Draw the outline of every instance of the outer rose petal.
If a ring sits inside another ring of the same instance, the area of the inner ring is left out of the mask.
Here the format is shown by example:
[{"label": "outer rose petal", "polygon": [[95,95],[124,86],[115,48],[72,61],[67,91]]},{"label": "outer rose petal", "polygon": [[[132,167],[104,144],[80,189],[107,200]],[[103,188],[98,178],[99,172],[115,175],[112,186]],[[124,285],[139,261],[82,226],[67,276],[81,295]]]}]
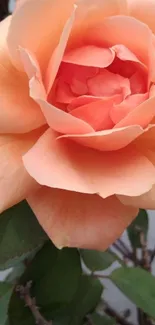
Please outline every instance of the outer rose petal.
[{"label": "outer rose petal", "polygon": [[87,134],[81,135],[74,135],[76,134],[66,135],[60,136],[58,139],[66,138],[71,139],[83,145],[84,146],[88,147],[102,151],[113,151],[121,149],[125,147],[132,142],[144,132],[142,128],[140,126],[136,125],[132,125],[132,126],[121,128],[99,131]]},{"label": "outer rose petal", "polygon": [[153,0],[127,0],[128,4],[129,11],[130,15],[142,21],[150,27],[153,32],[154,34],[155,32],[155,18],[154,20],[155,14],[155,1]]},{"label": "outer rose petal", "polygon": [[139,208],[145,209],[149,209],[154,210],[155,208],[155,185],[154,185],[151,190],[144,194],[139,196],[133,197],[121,195],[117,195],[117,196],[121,203],[125,205],[129,206],[128,205]]},{"label": "outer rose petal", "polygon": [[[146,154],[148,150],[155,152],[155,124],[150,124],[143,134],[138,138],[136,139],[135,144],[142,153]],[[153,159],[153,164],[155,164],[155,162]]]},{"label": "outer rose petal", "polygon": [[67,21],[62,32],[58,46],[55,49],[51,58],[49,62],[48,67],[46,71],[45,80],[45,87],[47,91],[48,95],[51,89],[55,78],[57,73],[64,54],[67,42],[73,25],[75,18],[76,7],[74,7],[73,11],[71,16]]},{"label": "outer rose petal", "polygon": [[37,79],[33,79],[30,85],[31,89],[31,97],[39,104],[48,124],[52,129],[56,131],[61,133],[70,134],[74,132],[77,134],[81,134],[88,133],[94,131],[94,130],[89,124],[82,120],[71,115],[47,102],[43,97],[43,93],[42,84]]},{"label": "outer rose petal", "polygon": [[92,194],[97,193],[104,198],[116,194],[130,195],[135,196],[143,194],[149,190],[155,182],[155,168],[149,160],[131,146],[114,152],[101,152],[84,147],[73,142],[67,139],[56,140],[56,136],[51,129],[48,129],[33,147],[23,158],[24,164],[30,175],[36,179],[38,183],[51,187]]},{"label": "outer rose petal", "polygon": [[112,45],[122,44],[130,50],[136,55],[138,59],[148,66],[149,60],[149,50],[151,41],[153,37],[151,31],[148,26],[144,24],[132,17],[122,16],[115,16],[113,17],[105,18],[101,24],[96,26],[93,30],[88,30],[85,40],[99,46],[105,46],[105,44],[108,46],[114,46]]},{"label": "outer rose petal", "polygon": [[22,200],[33,190],[37,189],[40,186],[31,177],[27,172],[23,164],[22,159],[22,155],[29,150],[41,134],[42,134],[43,130],[34,131],[28,134],[16,136],[10,135],[6,135],[0,136],[0,167],[1,165],[0,172],[0,212],[8,208]]},{"label": "outer rose petal", "polygon": [[18,49],[19,46],[26,48],[36,54],[37,58],[43,71],[47,66],[47,64],[54,50],[58,43],[63,28],[66,21],[69,17],[73,8],[74,0],[69,0],[65,1],[59,0],[28,0],[22,2],[17,8],[13,14],[10,28],[8,38],[8,45],[12,59],[15,65],[19,68],[23,70]]},{"label": "outer rose petal", "polygon": [[79,44],[83,44],[83,42],[82,38],[85,39],[85,37],[89,28],[92,28],[98,24],[102,23],[104,18],[106,17],[118,15],[124,15],[128,13],[127,8],[127,1],[125,0],[80,0],[76,0],[77,6],[78,4],[77,17],[76,22],[73,30],[72,35],[69,41],[69,47],[75,45]]},{"label": "outer rose petal", "polygon": [[19,73],[12,65],[10,61],[6,44],[6,39],[8,31],[10,24],[11,17],[9,17],[0,23],[0,87],[0,133],[23,133],[28,132],[46,123],[39,106],[30,98],[29,93],[28,81],[26,76],[22,73]]},{"label": "outer rose petal", "polygon": [[[150,125],[146,131],[146,132],[141,135],[137,140],[136,138],[135,144],[142,153],[146,155],[146,156],[153,164],[155,167],[155,125]],[[148,209],[155,209],[155,185],[154,185],[151,190],[144,194],[140,196],[133,197],[125,196],[118,196],[118,197],[123,204],[130,205],[141,208]]]},{"label": "outer rose petal", "polygon": [[117,198],[113,196],[106,199],[102,199],[96,195],[88,195],[53,189],[44,187],[39,190],[28,198],[28,202],[36,215],[41,225],[58,248],[62,248],[63,246],[89,248],[101,250],[106,249],[112,242],[116,240],[137,214],[138,210],[130,207],[126,207],[121,204]]}]

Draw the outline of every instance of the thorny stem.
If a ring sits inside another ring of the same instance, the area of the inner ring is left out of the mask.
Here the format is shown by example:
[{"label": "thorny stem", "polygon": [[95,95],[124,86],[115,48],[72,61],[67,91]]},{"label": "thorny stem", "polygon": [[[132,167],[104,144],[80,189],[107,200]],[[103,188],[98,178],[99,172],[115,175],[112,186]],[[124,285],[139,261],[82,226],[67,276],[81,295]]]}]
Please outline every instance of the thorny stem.
[{"label": "thorny stem", "polygon": [[30,290],[32,283],[31,281],[27,283],[25,287],[21,285],[19,285],[16,287],[16,291],[19,292],[20,296],[20,298],[24,300],[25,304],[25,306],[29,307],[35,320],[37,325],[52,325],[52,324],[51,320],[50,322],[46,320],[45,319],[41,314],[38,307],[37,307],[35,298],[32,298],[30,294]]}]

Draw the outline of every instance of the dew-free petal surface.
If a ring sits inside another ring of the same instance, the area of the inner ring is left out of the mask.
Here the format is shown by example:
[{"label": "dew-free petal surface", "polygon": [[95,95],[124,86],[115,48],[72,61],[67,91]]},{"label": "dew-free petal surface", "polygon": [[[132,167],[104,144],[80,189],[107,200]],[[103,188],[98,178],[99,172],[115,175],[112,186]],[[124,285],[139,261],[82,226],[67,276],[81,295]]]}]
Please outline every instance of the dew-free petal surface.
[{"label": "dew-free petal surface", "polygon": [[44,86],[42,81],[40,77],[40,72],[38,62],[34,60],[31,56],[30,52],[26,51],[25,52],[23,48],[24,53],[24,57],[22,56],[25,69],[29,77],[30,77],[31,72],[32,73],[29,85],[30,89],[30,95],[33,100],[38,104],[41,109],[44,116],[47,122],[52,129],[61,133],[84,133],[91,132],[94,130],[93,129],[90,125],[83,121],[50,104],[47,100],[47,94]]},{"label": "dew-free petal surface", "polygon": [[135,125],[139,125],[144,128],[148,126],[148,125],[154,117],[155,115],[155,96],[153,96],[145,101],[139,105],[133,110],[123,119],[115,125],[115,128],[126,127],[124,126]]},{"label": "dew-free petal surface", "polygon": [[154,34],[155,32],[155,19],[154,21],[155,13],[155,4],[154,0],[127,0],[128,4],[128,7],[130,15],[133,16],[143,22],[148,25],[153,32]]},{"label": "dew-free petal surface", "polygon": [[11,17],[9,17],[0,23],[0,70],[0,103],[1,107],[0,112],[0,133],[25,133],[37,128],[46,123],[43,115],[39,106],[30,98],[29,93],[29,87],[27,78],[24,73],[18,72],[13,66],[10,60],[6,43],[6,39],[8,31],[10,24]]},{"label": "dew-free petal surface", "polygon": [[27,134],[23,135],[0,135],[0,167],[1,165],[0,172],[0,212],[8,208],[26,198],[26,197],[31,191],[36,189],[40,186],[35,181],[28,173],[25,168],[22,161],[22,155],[28,151],[43,132],[42,128],[41,130],[33,131]]},{"label": "dew-free petal surface", "polygon": [[82,145],[102,151],[113,151],[118,150],[125,147],[132,142],[144,132],[142,128],[140,126],[136,125],[132,125],[127,127],[121,128],[115,128],[107,130],[99,131],[88,134],[80,135],[74,135],[76,134],[60,136],[58,139],[65,138],[71,139]]},{"label": "dew-free petal surface", "polygon": [[62,31],[67,20],[70,16],[72,12],[73,8],[74,2],[73,0],[69,0],[65,2],[61,0],[28,0],[22,2],[17,8],[13,14],[8,36],[8,45],[11,56],[14,63],[17,67],[23,70],[18,50],[19,46],[26,48],[36,55],[37,58],[41,67],[42,72],[44,72],[55,48],[58,44]]},{"label": "dew-free petal surface", "polygon": [[63,58],[63,62],[86,66],[103,68],[108,67],[113,61],[115,57],[115,53],[112,49],[99,47],[92,45],[85,45],[87,46],[82,46],[78,48],[72,50],[66,53]]},{"label": "dew-free petal surface", "polygon": [[23,160],[25,166],[30,175],[41,185],[73,191],[92,194],[97,193],[104,198],[116,194],[131,195],[133,196],[140,195],[150,190],[155,181],[155,168],[151,162],[141,153],[133,147],[129,146],[120,150],[113,152],[101,152],[87,148],[67,139],[61,139],[57,140],[56,136],[51,129],[48,129],[32,148],[24,155]]},{"label": "dew-free petal surface", "polygon": [[62,248],[63,246],[87,248],[92,249],[104,250],[117,239],[137,214],[138,210],[134,208],[123,206],[115,196],[105,199],[103,199],[96,195],[89,195],[60,190],[52,189],[43,186],[40,190],[28,197],[28,202],[36,215],[40,223],[51,239],[58,248]]}]

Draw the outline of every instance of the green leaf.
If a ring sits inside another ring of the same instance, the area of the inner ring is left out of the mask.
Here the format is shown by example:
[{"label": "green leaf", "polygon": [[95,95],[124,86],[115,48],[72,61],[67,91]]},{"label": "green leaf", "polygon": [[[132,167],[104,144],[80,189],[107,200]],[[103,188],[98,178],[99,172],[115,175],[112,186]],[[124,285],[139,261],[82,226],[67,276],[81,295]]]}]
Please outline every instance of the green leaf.
[{"label": "green leaf", "polygon": [[97,271],[107,269],[112,263],[116,261],[116,256],[109,251],[108,250],[103,252],[92,250],[81,249],[80,252],[83,260],[86,266],[92,271]]},{"label": "green leaf", "polygon": [[143,231],[144,235],[145,235],[145,239],[147,238],[148,226],[149,224],[148,215],[146,211],[147,210],[140,209],[138,216],[136,218],[128,228],[127,231],[129,239],[133,248],[139,248],[141,247],[140,238],[140,231],[139,233],[138,229]]},{"label": "green leaf", "polygon": [[83,321],[87,314],[93,311],[96,307],[100,300],[103,289],[103,288],[99,280],[89,276],[83,275],[81,278],[77,292],[72,302],[66,307],[65,307],[63,311],[59,311],[57,316],[54,318],[53,323],[55,325],[59,324],[68,325],[81,325]]},{"label": "green leaf", "polygon": [[153,275],[146,271],[140,268],[130,268],[124,267],[126,268],[120,268],[116,270],[111,274],[110,278],[115,285],[131,300],[137,305],[137,307],[141,309],[150,316],[155,319],[155,278]]},{"label": "green leaf", "polygon": [[17,205],[3,212],[0,216],[0,269],[5,269],[11,267],[15,265],[20,261],[18,260],[26,258],[29,253],[41,246],[42,246],[47,237],[46,235],[40,226],[35,216],[25,200]]},{"label": "green leaf", "polygon": [[21,276],[25,271],[25,267],[24,263],[20,263],[16,266],[15,266],[5,279],[5,281],[9,283],[16,284]]},{"label": "green leaf", "polygon": [[10,298],[12,294],[13,288],[13,286],[5,282],[0,282],[0,323],[1,325],[5,325],[7,321],[8,313],[8,307]]},{"label": "green leaf", "polygon": [[[29,281],[32,281],[31,297],[36,297],[37,304],[40,308],[41,313],[45,314],[46,311],[49,307],[53,317],[53,314],[59,309],[63,307],[67,304],[71,302],[77,290],[81,275],[82,270],[81,269],[80,257],[77,249],[67,249],[57,250],[51,242],[47,242],[44,246],[36,255],[24,274],[20,279],[20,283],[24,285]],[[35,325],[34,320],[28,308],[25,308],[23,303],[17,295],[18,294],[14,293],[11,300],[9,311],[9,319],[11,325]]]},{"label": "green leaf", "polygon": [[5,323],[5,325],[10,325],[8,318],[7,319]]},{"label": "green leaf", "polygon": [[91,323],[94,325],[115,325],[116,323],[117,322],[113,319],[105,315],[101,315],[95,312],[94,313],[90,315]]}]

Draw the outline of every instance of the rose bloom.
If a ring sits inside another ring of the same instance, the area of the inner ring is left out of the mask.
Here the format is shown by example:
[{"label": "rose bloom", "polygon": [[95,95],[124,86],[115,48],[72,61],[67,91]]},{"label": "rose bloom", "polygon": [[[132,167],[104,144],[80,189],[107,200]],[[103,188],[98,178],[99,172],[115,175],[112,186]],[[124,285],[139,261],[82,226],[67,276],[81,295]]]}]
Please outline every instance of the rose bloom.
[{"label": "rose bloom", "polygon": [[99,249],[106,249],[122,232],[130,223],[137,214],[139,208],[155,209],[155,34],[155,0],[19,0],[13,15],[0,23],[0,188],[0,210],[4,210],[26,198],[30,206],[44,229],[57,247],[69,246]]}]

